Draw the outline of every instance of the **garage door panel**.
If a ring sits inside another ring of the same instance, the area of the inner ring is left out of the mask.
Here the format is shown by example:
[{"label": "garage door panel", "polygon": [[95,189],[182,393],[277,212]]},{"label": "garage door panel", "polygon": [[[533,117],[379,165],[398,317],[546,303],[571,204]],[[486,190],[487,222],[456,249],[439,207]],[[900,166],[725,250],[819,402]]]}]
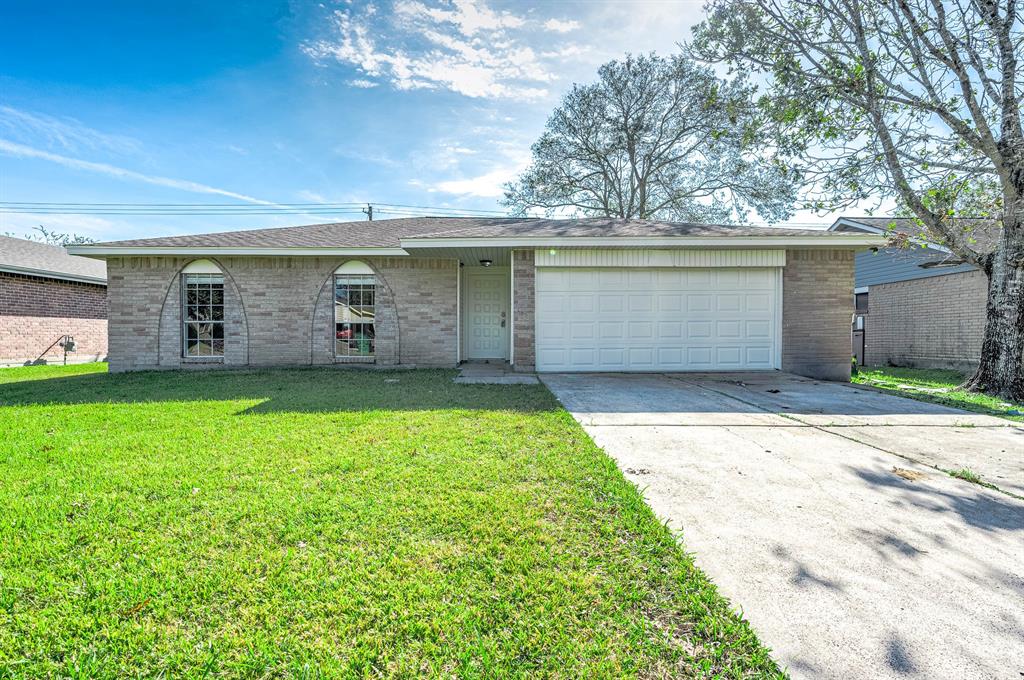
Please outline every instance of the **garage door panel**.
[{"label": "garage door panel", "polygon": [[540,267],[537,271],[537,368],[543,371],[622,371],[771,369],[775,360],[777,338],[776,301],[777,269],[750,270],[738,269],[557,269]]}]

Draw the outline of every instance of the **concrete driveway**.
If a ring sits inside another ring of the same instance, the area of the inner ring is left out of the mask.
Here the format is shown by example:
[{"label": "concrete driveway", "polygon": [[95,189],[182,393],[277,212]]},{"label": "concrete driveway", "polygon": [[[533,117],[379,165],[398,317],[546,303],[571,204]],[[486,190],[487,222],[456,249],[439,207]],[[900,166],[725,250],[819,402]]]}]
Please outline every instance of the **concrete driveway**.
[{"label": "concrete driveway", "polygon": [[682,533],[686,549],[748,619],[780,663],[795,677],[1014,678],[1024,677],[1024,500],[957,479],[937,470],[967,468],[1003,489],[1024,496],[1024,428],[1000,419],[781,373],[638,375],[602,374],[545,375],[541,378],[592,437],[642,490],[655,512]]}]

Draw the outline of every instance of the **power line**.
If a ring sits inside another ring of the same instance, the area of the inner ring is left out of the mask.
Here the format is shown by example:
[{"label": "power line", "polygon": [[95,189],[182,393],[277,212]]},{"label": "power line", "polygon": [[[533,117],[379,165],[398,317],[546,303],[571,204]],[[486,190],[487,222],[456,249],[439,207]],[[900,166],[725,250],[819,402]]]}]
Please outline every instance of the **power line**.
[{"label": "power line", "polygon": [[78,215],[133,216],[234,216],[275,215],[355,215],[364,214],[371,220],[374,213],[408,216],[446,216],[461,217],[484,216],[507,216],[502,211],[436,206],[411,206],[403,204],[375,203],[271,203],[263,204],[241,203],[114,203],[28,202],[2,201],[0,205],[0,214]]}]

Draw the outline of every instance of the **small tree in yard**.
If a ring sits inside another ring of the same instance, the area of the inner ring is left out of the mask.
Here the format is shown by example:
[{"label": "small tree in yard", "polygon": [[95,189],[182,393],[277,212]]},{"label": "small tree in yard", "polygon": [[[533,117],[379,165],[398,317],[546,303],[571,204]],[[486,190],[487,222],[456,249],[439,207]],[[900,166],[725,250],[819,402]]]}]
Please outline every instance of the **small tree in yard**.
[{"label": "small tree in yard", "polygon": [[750,86],[740,79],[725,83],[710,70],[682,56],[663,58],[653,55],[628,58],[602,65],[596,84],[574,86],[547,122],[545,132],[532,147],[533,163],[517,181],[507,185],[504,203],[520,215],[539,208],[549,214],[561,211],[584,216],[695,221],[742,219],[750,206],[769,219],[788,217],[795,195],[792,181],[780,167],[759,157],[767,152],[753,125],[757,117]]},{"label": "small tree in yard", "polygon": [[[770,88],[761,101],[767,130],[803,173],[803,179],[818,191],[814,206],[834,208],[870,197],[893,196],[920,221],[927,238],[938,240],[987,274],[989,281],[986,324],[980,366],[966,387],[1018,400],[1024,398],[1024,151],[1020,107],[1024,40],[1021,11],[1014,0],[709,0],[707,20],[696,28],[693,50],[702,57],[770,76]],[[971,229],[977,222],[954,219],[987,213],[1002,223],[995,250],[980,249]]]}]

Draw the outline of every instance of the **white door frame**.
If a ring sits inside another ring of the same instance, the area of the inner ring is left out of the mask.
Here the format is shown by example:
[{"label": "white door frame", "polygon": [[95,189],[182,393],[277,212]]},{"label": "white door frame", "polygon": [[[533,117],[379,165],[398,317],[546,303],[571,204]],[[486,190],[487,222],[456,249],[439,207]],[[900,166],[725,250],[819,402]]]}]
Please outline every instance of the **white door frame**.
[{"label": "white door frame", "polygon": [[[510,301],[511,281],[510,282],[511,267],[491,266],[493,267],[463,267],[460,293],[462,310],[461,332],[462,346],[460,355],[463,361],[480,360],[510,360],[511,338],[511,317],[512,313]],[[469,308],[475,287],[482,281],[495,285],[502,308],[505,323],[502,336],[503,345],[501,351],[494,356],[481,356],[472,349],[472,327],[473,315]]]}]

